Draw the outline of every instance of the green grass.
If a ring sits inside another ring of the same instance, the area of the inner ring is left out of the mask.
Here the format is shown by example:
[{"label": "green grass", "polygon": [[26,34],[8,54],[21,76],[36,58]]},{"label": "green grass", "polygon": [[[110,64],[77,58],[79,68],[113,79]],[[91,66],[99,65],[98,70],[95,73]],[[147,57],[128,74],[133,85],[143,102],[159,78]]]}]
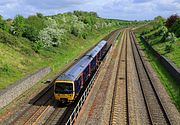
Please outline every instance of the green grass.
[{"label": "green grass", "polygon": [[142,33],[145,29],[148,30],[154,29],[153,28],[153,23],[151,22],[147,24],[138,28],[139,29],[134,31],[139,34]]},{"label": "green grass", "polygon": [[144,35],[144,36],[148,36],[146,37],[154,35],[157,31],[158,33],[160,29],[157,29],[153,30],[150,32]]},{"label": "green grass", "polygon": [[[29,18],[24,18],[20,16],[15,17],[15,19],[10,22],[7,22],[11,25],[9,27],[13,26],[13,21],[20,17],[24,20],[22,28],[20,27],[14,28],[14,31],[11,31],[0,29],[0,89],[5,88],[16,81],[30,74],[43,67],[49,66],[52,68],[52,72],[49,74],[56,74],[63,67],[72,60],[76,58],[79,54],[83,52],[92,46],[111,31],[115,29],[135,25],[145,24],[143,23],[145,22],[129,21],[115,20],[98,17],[96,13],[90,12],[75,11],[66,13],[49,16],[37,15],[27,17]],[[22,29],[26,29],[25,31]]]},{"label": "green grass", "polygon": [[161,30],[161,28],[155,29],[153,29],[153,28],[155,24],[151,23],[148,24],[148,25],[141,27],[135,31],[135,33],[140,35],[143,31],[151,31],[147,33],[144,35],[147,39],[148,37],[148,42],[151,44],[154,49],[164,56],[169,59],[179,68],[180,68],[180,38],[178,38],[176,42],[172,43],[171,42],[172,46],[172,52],[171,50],[168,54],[165,50],[166,46],[168,43],[169,42],[163,42],[162,44],[161,40],[163,36],[159,35],[154,35]]},{"label": "green grass", "polygon": [[159,52],[159,53],[163,55],[167,58],[171,60],[176,66],[180,68],[180,37],[179,40],[178,38],[176,42],[172,43],[172,51],[168,53],[165,51],[165,48],[167,44],[167,42],[163,43],[158,43],[161,39],[160,35],[159,37],[157,37],[153,39],[149,40],[149,42],[155,50]]},{"label": "green grass", "polygon": [[[15,55],[16,61],[12,61],[12,59],[8,59],[12,56],[8,55],[4,56],[4,58],[6,61],[6,65],[10,66],[9,65],[14,63],[18,64],[21,61],[23,61],[26,69],[27,75],[31,72],[33,72],[37,69],[44,66],[49,66],[52,68],[52,72],[51,72],[36,84],[32,87],[30,91],[29,90],[24,93],[19,97],[20,99],[15,100],[15,101],[6,107],[2,109],[0,109],[0,114],[4,113],[4,112],[8,111],[7,109],[14,106],[14,104],[18,105],[23,100],[35,93],[39,92],[39,89],[41,89],[44,83],[44,81],[50,78],[54,78],[54,76],[58,74],[61,69],[63,69],[65,65],[77,58],[77,57],[88,49],[95,44],[111,31],[116,29],[116,27],[112,27],[111,29],[105,29],[101,31],[95,31],[88,35],[88,37],[86,40],[77,38],[72,35],[68,36],[69,38],[68,43],[64,43],[60,48],[54,48],[54,50],[42,50],[40,55],[44,56],[40,56],[36,54],[33,56],[23,57],[20,53],[13,49],[11,49],[6,45],[0,43],[0,48],[0,52],[5,51],[9,51],[5,54],[10,54]],[[14,75],[13,77],[8,77],[12,75],[5,72],[4,76],[8,76],[5,78],[0,75],[0,79],[3,81],[7,80],[11,82],[4,84],[3,85],[0,81],[1,88],[4,88],[10,84],[14,81],[23,77],[24,75],[20,74],[22,73],[20,72],[17,73],[18,69],[11,67],[9,67],[8,70],[14,70]],[[28,60],[33,61],[30,63],[34,65],[25,65]],[[7,68],[5,65],[3,70]],[[0,64],[1,67],[3,65],[1,64]],[[0,55],[2,56],[1,52]],[[26,59],[28,59],[27,60],[23,60]]]},{"label": "green grass", "polygon": [[[60,47],[55,47],[51,49],[47,50],[44,49],[40,51],[40,54],[33,53],[32,49],[31,48],[31,43],[21,41],[17,44],[18,46],[12,47],[11,45],[0,42],[0,89],[6,88],[6,87],[25,76],[34,72],[38,69],[42,67],[49,66],[52,68],[52,72],[50,74],[51,76],[55,74],[61,70],[64,66],[72,60],[76,58],[79,54],[83,52],[92,46],[96,43],[102,38],[115,28],[116,27],[111,27],[113,28],[103,29],[99,31],[96,30],[87,35],[87,39],[85,40],[81,38],[75,37],[74,36],[69,34],[67,42],[62,43]],[[12,43],[11,38],[15,39],[14,38],[14,36],[10,35],[5,39],[9,39]],[[19,47],[20,44],[23,47]],[[28,51],[25,54],[24,51]],[[19,42],[18,39],[15,41]]]},{"label": "green grass", "polygon": [[168,43],[163,43],[154,45],[153,47],[159,52],[169,59],[174,62],[176,66],[180,68],[180,37],[176,42],[172,43],[172,47],[173,49],[170,53],[166,53],[165,50],[166,44]]},{"label": "green grass", "polygon": [[151,65],[156,72],[161,82],[164,86],[166,90],[176,106],[179,111],[180,111],[180,85],[179,87],[178,82],[173,79],[167,71],[158,60],[144,44],[142,40],[140,40],[140,37],[139,39],[137,33],[136,35],[140,44],[144,51],[146,55],[149,59],[149,61]]}]

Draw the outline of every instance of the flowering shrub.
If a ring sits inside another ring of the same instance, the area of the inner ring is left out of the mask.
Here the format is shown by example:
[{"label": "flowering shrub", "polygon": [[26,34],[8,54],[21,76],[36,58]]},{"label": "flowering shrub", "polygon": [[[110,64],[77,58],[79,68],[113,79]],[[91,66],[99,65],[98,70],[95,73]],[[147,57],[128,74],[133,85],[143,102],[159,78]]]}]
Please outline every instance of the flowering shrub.
[{"label": "flowering shrub", "polygon": [[40,42],[43,43],[43,47],[44,47],[47,48],[45,47],[59,46],[61,43],[63,39],[63,35],[64,35],[66,31],[67,30],[58,28],[58,26],[55,20],[51,18],[48,18],[46,22],[45,22],[47,27],[42,30],[39,32],[39,36],[38,37]]}]

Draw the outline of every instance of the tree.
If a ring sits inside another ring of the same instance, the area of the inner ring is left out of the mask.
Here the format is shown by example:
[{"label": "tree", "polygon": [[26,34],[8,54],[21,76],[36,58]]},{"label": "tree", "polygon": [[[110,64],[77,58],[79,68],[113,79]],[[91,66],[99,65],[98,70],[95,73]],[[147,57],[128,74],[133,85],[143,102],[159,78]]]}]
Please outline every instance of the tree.
[{"label": "tree", "polygon": [[10,18],[9,17],[6,21],[10,22],[11,21],[13,20]]},{"label": "tree", "polygon": [[44,48],[51,47],[59,46],[61,43],[63,39],[63,36],[66,31],[63,29],[59,29],[57,23],[54,19],[50,18],[49,17],[45,23],[46,24],[46,28],[45,28],[39,32],[39,37],[38,35],[39,41],[38,43],[42,43]]},{"label": "tree", "polygon": [[89,12],[91,16],[98,17],[99,17],[96,12]]},{"label": "tree", "polygon": [[172,25],[176,22],[176,20],[180,18],[176,13],[175,15],[171,15],[167,20],[165,26],[169,29],[170,29]]},{"label": "tree", "polygon": [[9,31],[10,27],[7,23],[7,21],[2,19],[4,18],[0,15],[0,28],[5,31]]},{"label": "tree", "polygon": [[162,26],[160,31],[161,33],[161,35],[163,35],[167,34],[168,30],[165,26]]},{"label": "tree", "polygon": [[17,15],[14,19],[13,21],[12,34],[18,36],[22,36],[23,32],[24,34],[25,28],[25,20],[23,16],[19,15]]},{"label": "tree", "polygon": [[155,22],[157,23],[158,27],[163,26],[163,25],[165,21],[165,20],[162,16],[158,16],[154,18]]},{"label": "tree", "polygon": [[166,53],[170,53],[173,49],[173,48],[171,43],[167,43],[164,50]]},{"label": "tree", "polygon": [[4,19],[3,18],[0,14],[0,21]]},{"label": "tree", "polygon": [[27,38],[32,41],[34,41],[38,40],[38,34],[39,32],[36,27],[30,25],[26,25],[25,27],[24,34],[23,32],[22,36]]},{"label": "tree", "polygon": [[79,34],[79,32],[77,28],[76,27],[72,27],[71,30],[71,34],[72,34],[77,37]]},{"label": "tree", "polygon": [[34,41],[38,40],[38,35],[40,31],[41,30],[45,27],[44,20],[44,19],[42,16],[41,18],[38,16],[29,16],[26,20],[26,24],[24,30],[24,34],[23,32],[22,36],[25,37],[34,42]]},{"label": "tree", "polygon": [[43,16],[43,14],[41,13],[36,13],[37,17],[42,18]]},{"label": "tree", "polygon": [[164,32],[164,34],[161,40],[161,42],[166,42],[171,43],[176,42],[177,38],[176,38],[174,33],[168,32]]},{"label": "tree", "polygon": [[178,19],[177,19],[175,23],[174,23],[170,29],[170,31],[175,33],[176,37],[180,37],[180,18]]}]

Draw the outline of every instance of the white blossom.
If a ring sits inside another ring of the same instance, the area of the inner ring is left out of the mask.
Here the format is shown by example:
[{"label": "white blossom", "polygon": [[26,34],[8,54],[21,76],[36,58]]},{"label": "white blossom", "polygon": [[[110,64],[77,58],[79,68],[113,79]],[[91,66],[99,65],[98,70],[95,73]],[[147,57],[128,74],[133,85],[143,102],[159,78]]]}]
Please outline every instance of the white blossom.
[{"label": "white blossom", "polygon": [[57,46],[61,44],[61,42],[62,38],[66,31],[67,30],[58,28],[58,26],[55,20],[51,18],[48,18],[48,20],[46,22],[47,27],[42,30],[39,32],[39,36],[38,36],[40,41],[44,44],[44,48],[45,47]]}]

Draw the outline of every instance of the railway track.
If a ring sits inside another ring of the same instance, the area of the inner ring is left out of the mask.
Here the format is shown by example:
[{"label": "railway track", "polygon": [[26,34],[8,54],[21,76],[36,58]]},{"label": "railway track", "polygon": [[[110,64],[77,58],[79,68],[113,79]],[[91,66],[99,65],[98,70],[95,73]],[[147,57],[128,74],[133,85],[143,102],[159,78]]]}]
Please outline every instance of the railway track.
[{"label": "railway track", "polygon": [[172,123],[171,122],[165,109],[163,106],[161,99],[156,91],[156,89],[154,86],[148,71],[147,70],[146,66],[138,47],[136,42],[135,37],[132,32],[128,29],[124,31],[120,45],[119,50],[117,50],[119,55],[117,57],[118,63],[117,68],[115,75],[116,75],[114,88],[111,107],[109,124],[134,124],[132,123],[136,121],[133,121],[132,112],[129,107],[132,107],[133,104],[129,101],[132,96],[131,94],[132,94],[129,89],[131,88],[130,86],[132,81],[132,77],[134,77],[131,73],[131,68],[130,64],[135,66],[136,75],[138,76],[138,83],[140,86],[140,90],[142,94],[142,97],[144,101],[145,110],[147,116],[145,120],[147,124],[165,124],[169,125]]},{"label": "railway track", "polygon": [[110,118],[109,124],[127,123],[129,122],[128,106],[128,92],[127,88],[128,84],[127,79],[127,33],[129,33],[125,30],[120,43],[120,46],[117,51],[118,51],[118,56],[117,54],[118,61],[116,73],[115,73],[116,75],[114,89],[112,100],[113,100],[112,103]]},{"label": "railway track", "polygon": [[[76,99],[74,103],[66,108],[64,112],[63,111],[63,115],[60,110],[59,112],[55,110],[49,118],[45,124],[55,124],[53,123],[60,124],[67,124],[70,116],[72,116],[72,113],[75,112],[79,112],[81,108],[81,107],[83,104],[88,93],[86,93],[87,88],[90,84],[94,84],[93,83],[96,78],[97,73],[98,75],[98,71],[95,71],[97,72],[93,75],[92,79],[91,77],[87,85],[87,86],[84,87],[84,88]],[[112,41],[113,43],[119,34],[119,31],[117,30],[110,35],[112,36],[109,36],[109,39],[107,39],[108,42],[112,44],[113,44]],[[79,105],[78,108],[77,109],[77,104],[78,106],[80,103],[80,107]],[[75,118],[77,117],[73,115],[74,119]],[[92,87],[90,87],[88,91],[90,91],[90,88]],[[57,115],[57,114],[61,114],[62,115]],[[72,121],[71,121],[72,123],[74,122]]]},{"label": "railway track", "polygon": [[17,118],[13,120],[11,124],[27,124],[33,120],[30,119],[35,119],[33,118],[38,117],[38,113],[45,110],[46,106],[50,105],[51,103],[52,105],[52,96],[53,98],[52,92],[53,92],[51,87],[48,87],[44,92],[44,93],[34,100],[34,102],[28,107],[19,115],[18,116]]},{"label": "railway track", "polygon": [[[115,51],[113,55],[114,61],[116,60],[117,65],[117,69],[114,74],[110,69],[116,62],[112,62],[108,65],[107,70],[106,78],[104,78],[105,82],[115,75],[115,80],[113,90],[112,99],[112,103],[110,109],[110,115],[109,124],[132,124],[136,122],[133,120],[132,109],[133,105],[132,100],[132,88],[131,86],[134,81],[132,81],[132,77],[136,77],[138,85],[140,86],[139,93],[141,93],[143,102],[142,106],[145,114],[144,120],[146,124],[162,124],[169,125],[173,123],[170,119],[154,85],[153,81],[148,70],[144,59],[136,42],[135,36],[129,29],[125,29],[123,33],[120,43],[117,44]],[[90,81],[91,84],[86,87],[79,95],[74,103],[65,107],[61,106],[53,100],[53,84],[51,84],[33,100],[23,112],[10,123],[13,124],[33,124],[31,125],[40,124],[72,124],[75,120],[89,92],[98,73],[98,70]],[[116,30],[108,35],[105,39],[113,45],[116,39],[119,34],[119,30]],[[64,70],[57,75],[54,79],[69,68],[71,65],[75,64],[77,60],[68,65]],[[134,67],[134,71],[135,75],[133,76],[132,67]],[[85,53],[78,57],[82,57]]]},{"label": "railway track", "polygon": [[166,111],[164,107],[163,106],[161,99],[157,93],[157,92],[154,86],[148,71],[147,69],[144,61],[138,47],[136,43],[135,37],[133,33],[131,31],[129,36],[132,46],[133,53],[136,69],[138,75],[139,83],[141,87],[142,94],[143,94],[145,104],[148,114],[149,119],[148,119],[150,124],[161,124],[166,125],[164,124],[170,125],[171,123],[170,119],[169,119]]},{"label": "railway track", "polygon": [[110,56],[106,61],[104,67],[97,76],[95,83],[93,91],[87,101],[76,121],[75,124],[81,125],[88,124],[123,124],[131,125],[132,124],[150,124],[154,125],[156,124],[160,125],[163,124],[168,125],[176,123],[180,123],[177,120],[173,121],[171,116],[172,112],[168,112],[167,106],[164,102],[162,95],[159,96],[156,80],[153,78],[151,70],[148,66],[145,58],[137,44],[134,36],[130,29],[124,29],[120,42],[114,47]]},{"label": "railway track", "polygon": [[[34,98],[36,99],[31,100],[29,106],[10,123],[11,124],[17,125],[22,124],[26,125],[27,124],[31,124],[35,125],[46,111],[47,111],[53,107],[58,107],[58,105],[54,102],[53,95],[53,84],[52,84],[57,77],[68,69],[70,66],[75,64],[77,62],[73,61],[62,70],[58,75],[54,77],[50,84],[41,92]],[[80,55],[78,59],[85,54],[83,53],[84,54]],[[54,108],[51,110],[55,110]]]},{"label": "railway track", "polygon": [[[46,124],[56,123],[67,109],[70,109],[71,106],[62,108],[58,107],[60,106],[54,102],[53,97],[53,84],[51,84],[45,88],[45,90],[39,94],[38,95],[35,99],[32,100],[30,104],[26,104],[28,105],[25,110],[24,110],[16,117],[14,119],[10,124],[31,124],[36,125],[34,124],[48,123]],[[116,30],[111,33],[104,38],[105,39],[112,42],[118,34],[119,30]],[[77,60],[75,61],[74,61],[67,66],[66,66],[62,72],[58,73],[58,75],[56,76],[55,77],[51,83],[53,83],[53,82],[56,78],[60,74],[67,70],[71,65],[75,64]],[[83,56],[86,52],[82,54],[81,54],[78,59]],[[44,115],[47,115],[48,117],[49,118],[44,118]],[[49,112],[49,114],[45,114],[48,112]],[[89,50],[92,48],[93,48],[92,46]],[[42,122],[39,122],[40,121]]]}]

